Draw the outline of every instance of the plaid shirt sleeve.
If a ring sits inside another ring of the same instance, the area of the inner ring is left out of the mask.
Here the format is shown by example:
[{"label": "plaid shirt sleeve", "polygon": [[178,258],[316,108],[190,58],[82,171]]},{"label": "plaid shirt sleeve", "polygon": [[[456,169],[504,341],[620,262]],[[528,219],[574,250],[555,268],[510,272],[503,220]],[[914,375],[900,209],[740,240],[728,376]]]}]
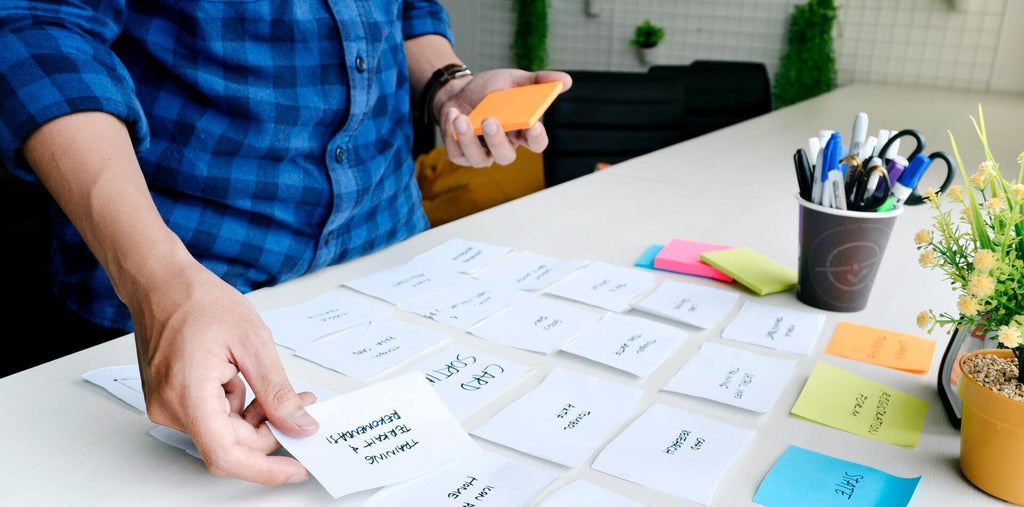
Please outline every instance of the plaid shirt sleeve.
[{"label": "plaid shirt sleeve", "polygon": [[82,0],[75,2],[42,2],[26,0],[5,0],[0,15],[0,92],[0,161],[17,175],[30,180],[38,181],[24,160],[21,149],[27,138],[42,125],[58,117],[81,111],[103,111],[118,117],[126,123],[137,149],[143,147],[148,141],[148,128],[131,79],[123,64],[110,49],[110,44],[120,31],[124,13],[123,1],[101,0]]},{"label": "plaid shirt sleeve", "polygon": [[409,0],[403,3],[402,20],[403,35],[406,40],[423,35],[436,34],[446,37],[454,48],[454,40],[451,33],[447,11],[435,0]]}]

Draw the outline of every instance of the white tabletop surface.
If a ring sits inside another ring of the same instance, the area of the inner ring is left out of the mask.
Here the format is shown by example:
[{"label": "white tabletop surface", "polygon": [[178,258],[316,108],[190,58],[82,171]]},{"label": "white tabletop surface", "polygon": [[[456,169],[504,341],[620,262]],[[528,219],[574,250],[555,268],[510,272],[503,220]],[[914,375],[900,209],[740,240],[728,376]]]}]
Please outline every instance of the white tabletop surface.
[{"label": "white tabletop surface", "polygon": [[[970,175],[981,160],[981,150],[969,118],[982,103],[995,156],[1012,175],[1024,143],[1019,124],[1024,115],[1024,96],[852,84],[828,94],[656,152],[433,229],[374,254],[248,295],[260,311],[296,304],[354,279],[401,263],[453,237],[486,242],[558,257],[597,260],[630,267],[647,246],[680,238],[752,248],[795,270],[798,262],[796,185],[791,155],[820,129],[840,130],[846,138],[858,111],[870,114],[870,130],[916,128],[928,138],[928,150],[952,151],[947,129],[954,133]],[[958,470],[959,433],[947,421],[935,388],[936,370],[948,337],[940,331],[929,337],[938,341],[932,368],[926,375],[916,375],[822,354],[835,327],[842,320],[919,335],[913,319],[921,309],[953,310],[955,298],[937,273],[919,268],[912,236],[930,221],[929,208],[909,207],[896,224],[867,309],[853,313],[826,312],[826,324],[809,357],[733,342],[727,344],[764,354],[798,359],[797,367],[772,411],[761,415],[703,399],[659,391],[705,340],[723,342],[721,332],[736,310],[711,330],[684,327],[690,337],[657,371],[643,380],[560,351],[546,356],[490,343],[414,315],[403,315],[412,322],[452,333],[451,342],[465,344],[536,367],[530,376],[463,422],[470,431],[537,385],[556,364],[646,390],[646,394],[623,427],[654,403],[664,403],[757,431],[754,437],[723,477],[710,505],[750,505],[760,481],[790,443],[905,477],[922,476],[911,505],[983,505],[1000,503],[969,484]],[[136,362],[132,337],[127,336],[0,380],[0,426],[5,456],[0,462],[0,505],[285,505],[354,504],[368,495],[357,494],[334,501],[314,479],[300,485],[266,487],[211,475],[200,461],[147,435],[154,425],[147,417],[81,377],[85,371]],[[926,400],[930,404],[920,445],[910,450],[848,433],[794,417],[788,413],[814,365],[820,359]],[[651,505],[689,505],[686,501],[589,469],[596,453],[581,467],[569,469],[478,439],[482,447],[561,474],[537,500],[582,477]],[[339,393],[353,389],[361,383],[279,349],[289,376]],[[657,271],[660,277],[737,291],[744,299],[807,310],[792,291],[759,297],[739,285]],[[18,341],[47,338],[8,331],[5,336],[12,350]]]}]

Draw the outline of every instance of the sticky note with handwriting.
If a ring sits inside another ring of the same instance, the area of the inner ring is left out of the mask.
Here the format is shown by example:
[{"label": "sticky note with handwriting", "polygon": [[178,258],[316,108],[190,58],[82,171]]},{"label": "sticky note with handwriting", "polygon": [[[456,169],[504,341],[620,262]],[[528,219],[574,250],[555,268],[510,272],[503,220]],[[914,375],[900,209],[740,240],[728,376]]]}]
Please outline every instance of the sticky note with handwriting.
[{"label": "sticky note with handwriting", "polygon": [[632,300],[655,287],[658,279],[657,275],[632,268],[623,267],[601,262],[592,262],[583,270],[559,282],[545,291],[548,293],[612,311],[624,312],[630,309]]},{"label": "sticky note with handwriting", "polygon": [[602,318],[602,312],[578,307],[557,300],[535,296],[518,298],[509,308],[491,317],[469,330],[471,334],[495,343],[546,354],[556,349],[594,324]]},{"label": "sticky note with handwriting", "polygon": [[435,472],[412,480],[384,488],[367,499],[364,505],[376,507],[441,506],[463,507],[468,506],[525,506],[543,491],[546,486],[559,476],[556,472],[519,462],[488,451],[481,451],[478,455],[453,464]]},{"label": "sticky note with handwriting", "polygon": [[358,297],[336,291],[329,291],[302,303],[264,312],[260,315],[271,331],[276,343],[294,350],[317,339],[327,335],[348,329],[356,325],[391,312],[391,307]]},{"label": "sticky note with handwriting", "polygon": [[795,415],[841,430],[903,447],[915,447],[919,441],[928,408],[928,402],[877,382],[870,380],[838,367],[819,361],[812,372],[791,411]]},{"label": "sticky note with handwriting", "polygon": [[509,247],[454,238],[449,240],[442,244],[415,257],[411,262],[420,263],[425,263],[431,266],[468,274],[478,270],[492,263],[513,250]]},{"label": "sticky note with handwriting", "polygon": [[793,270],[762,254],[748,247],[738,248],[709,251],[700,254],[701,260],[728,275],[748,288],[758,295],[764,295],[791,290],[797,286],[797,273]]},{"label": "sticky note with handwriting", "polygon": [[790,445],[769,471],[761,483],[753,500],[757,503],[769,507],[817,507],[835,505],[854,507],[903,507],[909,504],[921,477],[908,478],[898,477],[874,468]]},{"label": "sticky note with handwriting", "polygon": [[413,369],[423,372],[426,379],[445,402],[457,418],[462,419],[469,415],[500,394],[533,369],[526,365],[492,354],[455,344],[418,363]]},{"label": "sticky note with handwriting", "polygon": [[839,323],[825,352],[832,355],[915,373],[925,373],[930,369],[936,345],[935,341],[893,331],[871,327],[844,321]]},{"label": "sticky note with handwriting", "polygon": [[370,321],[342,333],[307,344],[296,350],[295,354],[360,381],[367,381],[386,370],[408,361],[446,338],[447,334],[388,317],[382,317]]},{"label": "sticky note with handwriting", "polygon": [[762,413],[768,412],[775,403],[789,379],[796,364],[795,360],[765,356],[740,349],[712,342],[704,342],[698,351],[662,389],[704,398]]},{"label": "sticky note with handwriting", "polygon": [[270,426],[276,438],[289,453],[302,463],[334,498],[415,478],[472,456],[480,450],[420,373],[415,371],[377,382],[305,408],[319,422],[320,428],[315,435],[301,438],[289,436]]},{"label": "sticky note with handwriting", "polygon": [[650,488],[705,505],[709,504],[722,477],[753,436],[753,430],[730,425],[713,419],[662,404],[655,404],[640,416],[612,441],[595,459],[592,468]]},{"label": "sticky note with handwriting", "polygon": [[736,292],[687,283],[665,280],[656,289],[634,305],[634,309],[705,329],[715,326],[732,310],[740,296]]},{"label": "sticky note with handwriting", "polygon": [[773,305],[768,305],[746,300],[737,315],[722,332],[723,338],[804,355],[809,354],[820,333],[825,321],[825,315],[820,312],[806,312]]},{"label": "sticky note with handwriting", "polygon": [[353,280],[344,282],[345,286],[396,305],[400,305],[426,296],[441,289],[468,279],[468,277],[449,269],[440,267],[424,262],[411,262],[390,268]]},{"label": "sticky note with handwriting", "polygon": [[520,292],[509,284],[485,282],[473,279],[469,279],[461,283],[444,288],[428,297],[404,304],[399,307],[402,311],[409,311],[464,331],[483,320],[503,310],[511,304]]},{"label": "sticky note with handwriting", "polygon": [[730,282],[734,279],[727,274],[704,262],[699,258],[702,253],[734,248],[730,246],[680,239],[676,238],[670,241],[656,256],[653,264],[655,268],[710,278],[726,282]]},{"label": "sticky note with handwriting", "polygon": [[519,290],[537,290],[542,289],[559,280],[587,264],[587,260],[578,260],[560,259],[532,252],[523,251],[484,270],[472,275],[481,280],[514,284]]},{"label": "sticky note with handwriting", "polygon": [[570,467],[579,466],[627,419],[643,395],[640,389],[597,378],[570,370],[556,367],[548,375],[540,385],[511,404],[472,432],[476,436],[513,449]]},{"label": "sticky note with handwriting", "polygon": [[639,377],[646,377],[665,361],[670,355],[686,338],[687,334],[679,328],[644,318],[614,313],[609,313],[602,321],[568,344],[561,348],[565,351],[628,372]]}]

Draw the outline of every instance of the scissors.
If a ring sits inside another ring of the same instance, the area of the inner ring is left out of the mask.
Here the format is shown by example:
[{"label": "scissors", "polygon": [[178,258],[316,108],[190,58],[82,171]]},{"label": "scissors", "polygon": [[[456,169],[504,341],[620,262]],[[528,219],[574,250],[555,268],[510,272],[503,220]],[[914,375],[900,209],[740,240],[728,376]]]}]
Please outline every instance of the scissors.
[{"label": "scissors", "polygon": [[876,211],[887,201],[891,190],[891,182],[885,166],[878,157],[874,157],[863,163],[854,156],[849,156],[843,160],[852,172],[847,188],[847,209],[854,211]]},{"label": "scissors", "polygon": [[[904,129],[892,135],[878,151],[878,156],[882,158],[882,163],[887,166],[890,161],[885,155],[895,141],[903,137],[911,137],[915,142],[915,147],[906,160],[910,160],[925,150],[925,138],[921,133],[913,129]],[[949,155],[941,151],[936,151],[927,156],[931,161],[926,170],[930,170],[938,164],[934,163],[936,159],[944,161],[946,169],[946,174],[942,183],[939,188],[940,193],[945,192],[952,183],[957,167]],[[920,205],[925,201],[915,188],[903,204],[908,205]],[[887,189],[883,195],[888,195]],[[891,180],[886,183],[893,183]]]}]

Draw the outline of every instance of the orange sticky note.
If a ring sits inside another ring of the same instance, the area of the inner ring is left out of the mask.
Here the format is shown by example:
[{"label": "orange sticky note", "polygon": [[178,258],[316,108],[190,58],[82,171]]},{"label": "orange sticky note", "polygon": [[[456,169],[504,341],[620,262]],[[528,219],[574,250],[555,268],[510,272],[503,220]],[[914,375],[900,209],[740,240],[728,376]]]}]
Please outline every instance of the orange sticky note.
[{"label": "orange sticky note", "polygon": [[468,115],[471,124],[474,128],[477,135],[482,135],[482,121],[487,118],[494,118],[498,120],[504,131],[527,129],[535,124],[558,95],[564,87],[561,80],[518,87],[489,93]]},{"label": "orange sticky note", "polygon": [[915,336],[861,325],[848,322],[840,322],[825,352],[837,356],[910,372],[923,374],[929,370],[933,358],[936,342]]}]

